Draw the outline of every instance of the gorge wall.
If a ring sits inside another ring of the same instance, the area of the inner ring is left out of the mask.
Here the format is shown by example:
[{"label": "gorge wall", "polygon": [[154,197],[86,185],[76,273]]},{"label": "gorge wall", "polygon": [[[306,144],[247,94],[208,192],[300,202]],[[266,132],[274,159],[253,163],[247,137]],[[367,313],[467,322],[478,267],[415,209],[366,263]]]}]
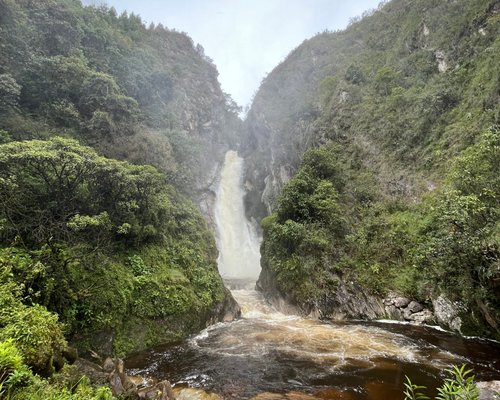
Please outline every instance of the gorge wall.
[{"label": "gorge wall", "polygon": [[[234,145],[241,122],[236,104],[220,88],[215,65],[187,35],[155,24],[146,26],[139,16],[104,6],[83,7],[79,0],[7,1],[0,2],[0,141],[0,151],[0,248],[5,298],[0,299],[13,316],[16,312],[49,313],[56,326],[61,322],[67,326],[66,336],[85,353],[92,349],[102,354],[121,354],[181,338],[223,318],[229,312],[238,313],[237,305],[223,285],[216,266],[217,252],[212,232],[193,203],[199,204],[209,222],[216,178],[226,150]],[[60,329],[41,329],[46,325],[39,323],[40,333],[53,332],[53,336],[40,339],[49,347],[42,363],[51,362],[50,353],[60,354],[64,343]],[[22,319],[1,319],[2,332],[6,332]]]},{"label": "gorge wall", "polygon": [[[498,261],[498,157],[500,101],[499,39],[500,3],[495,0],[458,1],[394,0],[383,4],[350,25],[345,31],[321,33],[305,41],[264,79],[245,121],[243,150],[246,157],[247,214],[261,221],[264,233],[260,287],[271,298],[283,298],[300,307],[305,314],[313,312],[324,317],[370,318],[391,314],[381,301],[396,292],[417,300],[439,314],[436,300],[445,298],[448,304],[455,305],[455,317],[461,316],[461,332],[499,337]],[[450,328],[454,327],[438,317],[438,322]]]}]

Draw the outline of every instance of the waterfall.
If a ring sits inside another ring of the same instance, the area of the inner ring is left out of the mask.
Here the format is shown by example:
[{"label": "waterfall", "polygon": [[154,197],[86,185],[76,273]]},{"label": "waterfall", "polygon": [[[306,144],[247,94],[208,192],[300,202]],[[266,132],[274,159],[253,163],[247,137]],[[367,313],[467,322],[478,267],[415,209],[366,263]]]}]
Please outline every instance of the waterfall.
[{"label": "waterfall", "polygon": [[[136,355],[136,364],[129,358],[126,362],[133,367],[133,372],[162,380],[167,379],[180,387],[201,388],[231,399],[334,399],[400,399],[405,388],[403,377],[407,375],[434,390],[441,382],[442,370],[453,364],[472,363],[475,372],[482,371],[483,380],[499,379],[500,371],[499,364],[494,360],[500,360],[500,347],[495,343],[481,342],[414,325],[353,322],[328,323],[310,318],[282,314],[269,304],[261,293],[255,290],[255,280],[259,272],[259,239],[244,213],[242,179],[243,160],[233,150],[226,154],[216,199],[215,216],[219,254],[219,270],[242,310],[242,318],[234,321],[215,324],[185,342],[168,347],[163,350],[155,348]],[[200,390],[182,398],[220,398]]]},{"label": "waterfall", "polygon": [[243,159],[239,157],[236,151],[227,151],[216,198],[215,211],[215,218],[219,253],[218,264],[219,272],[224,279],[257,279],[260,272],[260,240],[254,228],[245,216],[243,200],[244,192],[242,184]]}]

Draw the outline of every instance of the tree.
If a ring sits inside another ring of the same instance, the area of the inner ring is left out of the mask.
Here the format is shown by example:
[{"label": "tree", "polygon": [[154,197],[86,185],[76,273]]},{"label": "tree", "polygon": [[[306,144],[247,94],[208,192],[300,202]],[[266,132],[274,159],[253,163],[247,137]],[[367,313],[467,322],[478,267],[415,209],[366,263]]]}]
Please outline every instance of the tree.
[{"label": "tree", "polygon": [[[12,142],[0,146],[0,218],[5,221],[0,232],[0,237],[4,243],[11,241],[17,236],[28,244],[42,244],[49,240],[75,242],[82,240],[97,244],[104,244],[113,238],[137,241],[152,240],[163,232],[165,220],[168,216],[170,203],[165,195],[171,191],[161,174],[152,167],[137,166],[100,157],[91,148],[80,146],[77,141],[60,138],[54,138],[48,141]],[[124,223],[130,228],[124,229]]]},{"label": "tree", "polygon": [[10,74],[0,74],[0,113],[1,113],[17,109],[20,95],[21,91],[21,87],[16,81]]}]

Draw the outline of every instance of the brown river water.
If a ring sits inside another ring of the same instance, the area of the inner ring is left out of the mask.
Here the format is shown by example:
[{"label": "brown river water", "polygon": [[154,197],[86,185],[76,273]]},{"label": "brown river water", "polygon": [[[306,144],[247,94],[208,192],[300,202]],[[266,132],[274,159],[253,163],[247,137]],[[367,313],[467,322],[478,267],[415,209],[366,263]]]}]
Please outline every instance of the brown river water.
[{"label": "brown river water", "polygon": [[[258,399],[365,399],[376,400],[403,399],[403,386],[405,375],[411,376],[412,382],[429,387],[432,395],[445,377],[444,370],[453,364],[465,363],[473,369],[477,380],[500,379],[500,343],[473,338],[465,338],[429,327],[379,322],[357,322],[325,323],[317,320],[281,314],[268,305],[262,295],[248,286],[231,291],[243,310],[243,318],[236,321],[214,325],[188,340],[171,346],[159,347],[135,354],[126,360],[129,373],[159,379],[167,379],[175,386],[200,388],[217,394],[226,399],[248,399],[261,394]],[[268,393],[289,393],[288,397],[272,396]]]},{"label": "brown river water", "polygon": [[236,321],[217,324],[182,342],[170,346],[158,347],[132,355],[125,362],[129,374],[160,380],[167,379],[177,388],[186,387],[180,399],[246,399],[273,400],[324,399],[395,400],[402,399],[406,374],[415,384],[428,386],[428,394],[433,395],[445,376],[444,370],[454,364],[467,364],[473,370],[477,380],[500,379],[500,343],[477,339],[465,338],[429,327],[379,322],[341,322],[329,323],[281,313],[270,306],[254,288],[256,279],[260,270],[259,238],[249,221],[245,218],[241,177],[243,161],[234,151],[228,151],[222,171],[215,208],[216,235],[220,255],[218,260],[219,270],[242,309],[243,317]]}]

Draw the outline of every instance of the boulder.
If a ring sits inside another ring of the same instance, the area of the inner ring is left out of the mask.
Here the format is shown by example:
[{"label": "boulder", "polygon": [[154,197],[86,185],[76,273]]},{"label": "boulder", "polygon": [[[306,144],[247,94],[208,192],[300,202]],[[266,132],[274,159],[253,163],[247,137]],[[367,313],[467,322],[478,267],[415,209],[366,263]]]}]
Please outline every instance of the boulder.
[{"label": "boulder", "polygon": [[137,395],[139,399],[152,400],[172,400],[176,399],[172,390],[170,382],[165,380],[160,382],[154,386],[145,388],[137,391]]},{"label": "boulder", "polygon": [[206,319],[207,320],[206,325],[207,326],[214,324],[221,321],[229,322],[241,317],[241,310],[239,305],[233,297],[231,293],[228,289],[224,287],[225,295],[224,300],[216,305],[210,312]]},{"label": "boulder", "polygon": [[401,310],[394,305],[386,305],[385,308],[386,314],[388,319],[397,320],[401,320],[403,317]]},{"label": "boulder", "polygon": [[393,299],[393,303],[395,307],[399,308],[403,308],[407,306],[411,303],[411,300],[405,297],[398,296]]},{"label": "boulder", "polygon": [[413,314],[409,308],[405,308],[404,310],[403,308],[403,318],[408,321],[410,321],[412,320],[412,316]]},{"label": "boulder", "polygon": [[478,400],[500,400],[500,380],[495,380],[497,381],[478,382],[476,385],[479,391],[479,395]]},{"label": "boulder", "polygon": [[80,358],[78,358],[73,364],[77,369],[81,375],[84,375],[88,377],[92,383],[94,383],[97,385],[105,385],[108,381],[108,374],[104,372],[100,365],[94,363],[90,361]]},{"label": "boulder", "polygon": [[416,313],[411,314],[410,320],[418,324],[429,324],[433,323],[434,319],[434,314],[429,310],[425,309],[421,311]]},{"label": "boulder", "polygon": [[113,372],[109,377],[109,384],[110,384],[113,396],[119,396],[125,393],[125,389],[123,386],[122,381],[119,374],[117,372]]},{"label": "boulder", "polygon": [[454,331],[461,333],[462,320],[459,316],[460,312],[463,311],[463,306],[457,302],[453,303],[443,295],[440,295],[437,299],[433,300],[434,313],[437,321],[439,325]]},{"label": "boulder", "polygon": [[416,313],[422,311],[424,308],[421,304],[415,301],[412,301],[408,304],[407,309],[412,313]]},{"label": "boulder", "polygon": [[115,365],[113,361],[109,356],[108,358],[106,358],[103,364],[103,368],[104,372],[109,373],[113,372],[115,368]]}]

